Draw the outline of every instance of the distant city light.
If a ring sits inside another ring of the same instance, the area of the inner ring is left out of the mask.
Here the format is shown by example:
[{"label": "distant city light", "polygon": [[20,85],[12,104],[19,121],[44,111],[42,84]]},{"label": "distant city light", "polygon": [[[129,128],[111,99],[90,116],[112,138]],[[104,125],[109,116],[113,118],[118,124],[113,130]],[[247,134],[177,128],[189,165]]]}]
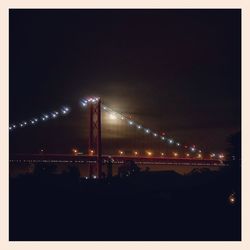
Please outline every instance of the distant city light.
[{"label": "distant city light", "polygon": [[178,153],[177,152],[173,152],[173,154],[176,158],[178,155]]},{"label": "distant city light", "polygon": [[129,125],[133,125],[133,121],[129,121]]},{"label": "distant city light", "polygon": [[228,198],[229,203],[232,205],[234,205],[236,202],[236,194],[235,193],[231,193]]}]

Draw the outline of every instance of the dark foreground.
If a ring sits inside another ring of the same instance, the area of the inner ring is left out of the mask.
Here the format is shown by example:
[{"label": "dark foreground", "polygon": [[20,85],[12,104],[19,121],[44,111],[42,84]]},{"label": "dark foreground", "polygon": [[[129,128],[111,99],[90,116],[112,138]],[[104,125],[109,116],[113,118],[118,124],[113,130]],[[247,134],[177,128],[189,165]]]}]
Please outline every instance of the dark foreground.
[{"label": "dark foreground", "polygon": [[190,241],[203,240],[213,241],[222,240],[241,240],[241,211],[239,190],[236,190],[236,202],[233,204],[229,202],[228,197],[236,189],[232,187],[231,179],[223,172],[212,172],[207,170],[200,173],[195,172],[190,175],[184,176],[179,175],[174,172],[146,172],[124,178],[113,177],[112,181],[100,180],[89,180],[81,179],[76,175],[52,175],[44,174],[20,177],[10,180],[10,241],[24,240],[55,241],[90,241],[137,240],[179,241],[186,240]]}]

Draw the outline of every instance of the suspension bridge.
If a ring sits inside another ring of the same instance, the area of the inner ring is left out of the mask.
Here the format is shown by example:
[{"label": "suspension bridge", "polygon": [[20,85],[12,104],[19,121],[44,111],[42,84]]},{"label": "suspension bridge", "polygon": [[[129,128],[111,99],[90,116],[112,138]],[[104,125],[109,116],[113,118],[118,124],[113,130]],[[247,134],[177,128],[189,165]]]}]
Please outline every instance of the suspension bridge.
[{"label": "suspension bridge", "polygon": [[[80,100],[81,105],[88,113],[88,136],[87,149],[84,153],[75,147],[70,154],[56,154],[46,153],[42,151],[37,154],[20,154],[10,155],[10,163],[58,163],[83,164],[88,165],[88,174],[90,178],[94,176],[97,178],[101,178],[103,171],[103,166],[106,162],[111,161],[116,165],[123,164],[127,161],[133,161],[139,165],[164,165],[203,166],[201,167],[215,166],[219,167],[224,166],[224,155],[220,153],[218,154],[205,152],[195,145],[191,145],[178,141],[162,132],[162,134],[137,122],[129,116],[116,111],[103,104],[101,98],[97,97],[88,97]],[[63,106],[60,110],[49,112],[28,120],[16,123],[12,123],[9,127],[9,131],[13,134],[15,130],[30,126],[34,126],[45,121],[69,114],[72,109],[68,106]],[[122,139],[119,144],[119,138],[122,138],[122,132],[129,130],[130,139],[127,133],[123,136],[128,138],[129,142],[122,146]],[[109,139],[110,132],[109,127],[117,128],[116,135],[112,135],[116,140]],[[108,129],[102,125],[109,123]],[[105,139],[102,137],[104,131]]]}]

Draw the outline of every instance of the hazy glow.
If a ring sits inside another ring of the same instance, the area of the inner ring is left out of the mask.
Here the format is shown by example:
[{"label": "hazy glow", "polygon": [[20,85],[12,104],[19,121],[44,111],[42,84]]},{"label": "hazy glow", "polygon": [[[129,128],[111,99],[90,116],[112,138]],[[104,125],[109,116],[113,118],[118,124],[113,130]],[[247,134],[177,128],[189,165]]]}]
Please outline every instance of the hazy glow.
[{"label": "hazy glow", "polygon": [[115,114],[111,113],[109,116],[110,119],[113,120],[117,120],[117,116]]}]

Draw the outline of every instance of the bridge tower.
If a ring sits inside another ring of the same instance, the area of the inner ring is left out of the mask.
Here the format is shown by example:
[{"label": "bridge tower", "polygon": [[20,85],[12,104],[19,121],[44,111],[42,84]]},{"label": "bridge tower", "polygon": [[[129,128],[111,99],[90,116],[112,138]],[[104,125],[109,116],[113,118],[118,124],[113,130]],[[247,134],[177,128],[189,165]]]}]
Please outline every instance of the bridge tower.
[{"label": "bridge tower", "polygon": [[94,167],[91,163],[89,166],[89,177],[92,178],[95,172],[97,177],[97,178],[101,178],[102,170],[102,150],[101,129],[101,100],[100,98],[97,98],[93,99],[93,102],[90,102],[89,109],[89,145],[88,149],[89,151],[89,155],[93,155],[96,156],[96,167]]}]

